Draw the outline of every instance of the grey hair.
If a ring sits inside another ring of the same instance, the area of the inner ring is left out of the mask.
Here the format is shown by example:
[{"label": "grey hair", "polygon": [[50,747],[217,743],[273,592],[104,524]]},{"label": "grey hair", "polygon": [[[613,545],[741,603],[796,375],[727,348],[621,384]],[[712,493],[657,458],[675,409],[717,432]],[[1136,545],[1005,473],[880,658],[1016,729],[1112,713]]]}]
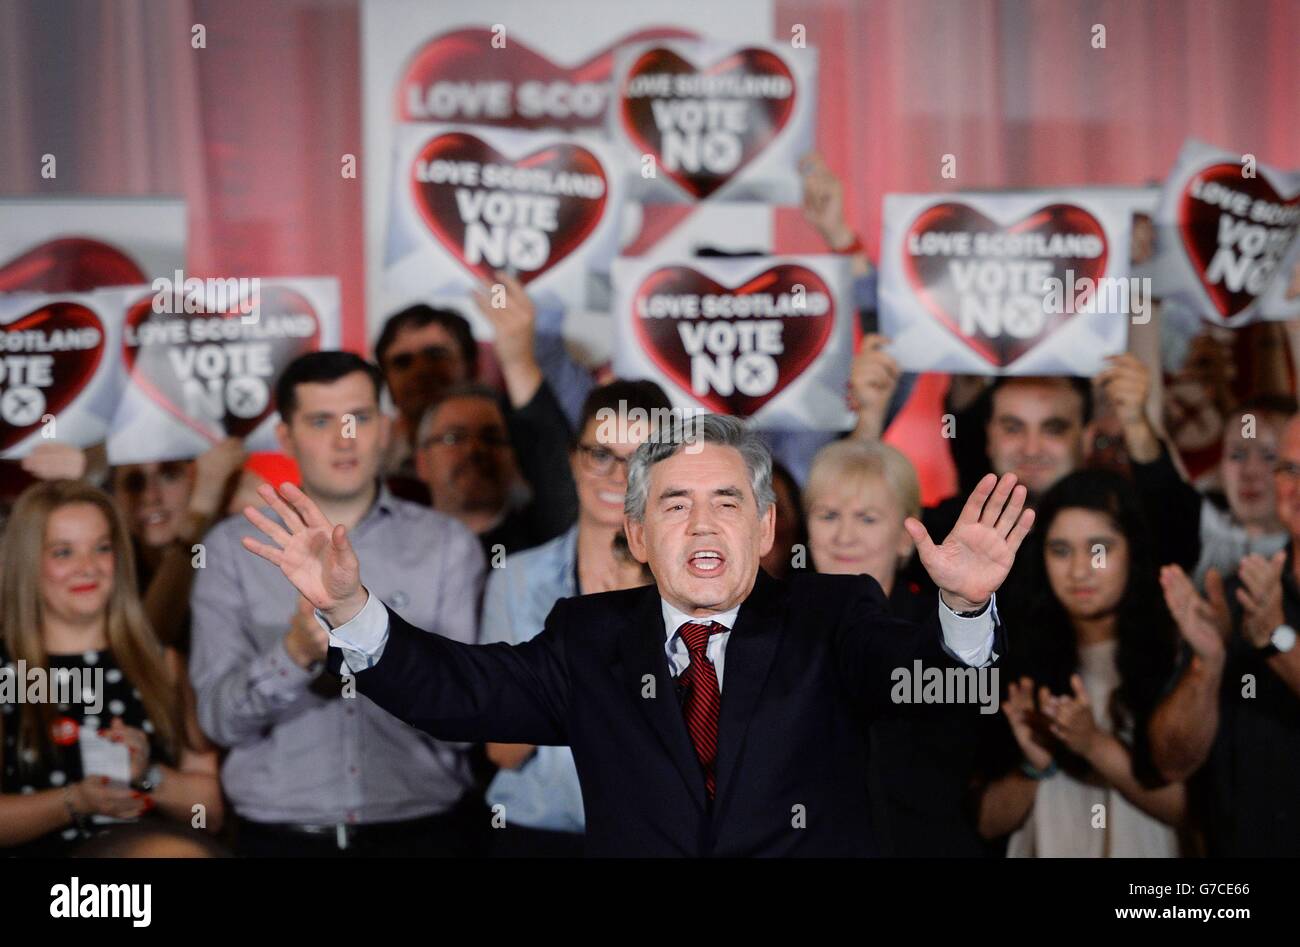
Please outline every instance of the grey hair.
[{"label": "grey hair", "polygon": [[643,521],[648,500],[650,469],[657,463],[673,456],[684,448],[690,453],[692,446],[704,443],[733,448],[740,453],[749,475],[750,483],[760,517],[776,502],[772,482],[772,459],[768,447],[756,433],[746,427],[740,418],[727,415],[703,414],[692,416],[678,416],[652,430],[649,438],[637,447],[628,464],[624,510],[625,516],[634,521]]},{"label": "grey hair", "polygon": [[463,382],[451,386],[432,404],[423,412],[416,433],[416,446],[422,445],[432,431],[434,420],[439,409],[448,401],[461,398],[479,398],[490,401],[497,405],[504,418],[507,413],[503,405],[500,393],[494,388],[488,385],[476,382]]}]

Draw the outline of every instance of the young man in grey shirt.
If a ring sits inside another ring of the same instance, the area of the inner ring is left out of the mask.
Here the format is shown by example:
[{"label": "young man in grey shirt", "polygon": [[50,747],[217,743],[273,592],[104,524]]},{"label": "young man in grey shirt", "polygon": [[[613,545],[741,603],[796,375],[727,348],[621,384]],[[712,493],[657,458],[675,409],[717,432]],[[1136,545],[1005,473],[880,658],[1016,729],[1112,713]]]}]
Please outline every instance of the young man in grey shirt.
[{"label": "young man in grey shirt", "polygon": [[[194,624],[190,673],[197,696],[200,724],[209,737],[229,750],[222,767],[222,783],[238,818],[237,849],[248,855],[473,855],[490,822],[475,789],[467,745],[439,742],[403,724],[357,693],[348,678],[335,678],[323,669],[328,638],[299,594],[273,565],[241,551],[240,538],[257,533],[243,517],[230,517],[205,536],[205,564],[197,574],[192,597]],[[477,643],[477,615],[486,564],[475,534],[449,517],[392,496],[378,479],[390,426],[379,405],[381,378],[376,367],[351,352],[317,352],[291,362],[277,384],[280,444],[298,462],[304,491],[349,527],[355,542],[367,551],[367,583],[391,608],[419,626],[460,642]]]}]

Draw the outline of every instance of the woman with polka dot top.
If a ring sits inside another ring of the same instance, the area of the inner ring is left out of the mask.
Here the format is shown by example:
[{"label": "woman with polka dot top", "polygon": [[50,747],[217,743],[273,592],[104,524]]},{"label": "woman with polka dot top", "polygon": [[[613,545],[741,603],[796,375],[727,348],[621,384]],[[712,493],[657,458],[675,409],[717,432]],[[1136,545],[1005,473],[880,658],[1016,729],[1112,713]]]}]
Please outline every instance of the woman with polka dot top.
[{"label": "woman with polka dot top", "polygon": [[223,814],[216,753],[198,728],[193,697],[183,663],[175,651],[161,646],[148,626],[137,590],[129,534],[109,495],[82,482],[62,480],[35,484],[19,498],[6,524],[0,558],[0,855],[57,855],[70,853],[84,838],[116,822],[162,817],[214,833],[219,830]]}]

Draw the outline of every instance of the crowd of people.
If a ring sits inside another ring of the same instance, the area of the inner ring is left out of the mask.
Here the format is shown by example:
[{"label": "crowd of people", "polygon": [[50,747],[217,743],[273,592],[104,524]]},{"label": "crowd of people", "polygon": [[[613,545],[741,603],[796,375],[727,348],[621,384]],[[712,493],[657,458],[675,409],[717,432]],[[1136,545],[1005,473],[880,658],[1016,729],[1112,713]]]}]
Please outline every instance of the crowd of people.
[{"label": "crowd of people", "polygon": [[[953,378],[945,405],[960,491],[928,507],[906,444],[881,440],[916,388],[875,329],[875,275],[845,219],[839,184],[816,158],[805,165],[805,215],[832,251],[853,253],[863,334],[845,395],[857,424],[843,432],[763,431],[774,456],[775,541],[761,566],[777,580],[800,570],[874,577],[897,616],[930,614],[938,593],[903,522],[916,516],[938,540],[955,525],[970,487],[988,473],[1017,475],[1038,518],[996,600],[1007,638],[995,715],[947,705],[882,714],[870,724],[870,776],[861,794],[887,854],[907,856],[1156,856],[1300,853],[1300,565],[1300,416],[1283,383],[1235,396],[1221,337],[1198,338],[1166,389],[1159,348],[1140,337],[1095,378]],[[103,669],[102,706],[0,701],[0,850],[15,856],[127,850],[106,839],[156,824],[165,843],[243,855],[568,856],[583,853],[584,799],[568,747],[436,741],[349,691],[350,679],[327,668],[328,634],[311,605],[272,565],[240,548],[259,533],[240,512],[285,468],[251,461],[233,438],[190,460],[106,468],[96,454],[51,442],[22,461],[30,483],[8,506],[0,558],[0,671]],[[655,583],[623,533],[629,459],[652,430],[631,424],[611,438],[599,422],[606,412],[667,411],[671,400],[654,381],[603,377],[578,366],[540,322],[523,285],[504,272],[505,306],[477,301],[495,331],[492,373],[463,316],[423,303],[391,315],[376,343],[375,362],[345,351],[304,354],[277,379],[278,438],[295,480],[331,522],[346,525],[368,590],[409,624],[464,643],[524,643],[538,634],[558,600]],[[85,772],[82,730],[127,748],[129,782]]]}]

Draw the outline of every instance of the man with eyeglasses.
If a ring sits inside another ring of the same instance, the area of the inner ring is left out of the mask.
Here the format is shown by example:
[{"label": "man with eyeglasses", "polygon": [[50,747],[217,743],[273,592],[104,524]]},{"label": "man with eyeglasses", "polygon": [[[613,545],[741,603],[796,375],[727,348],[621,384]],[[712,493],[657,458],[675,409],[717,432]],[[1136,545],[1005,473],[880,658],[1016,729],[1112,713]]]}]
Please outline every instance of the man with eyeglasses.
[{"label": "man with eyeglasses", "polygon": [[1179,782],[1206,765],[1209,811],[1206,827],[1212,856],[1295,856],[1300,850],[1300,649],[1295,628],[1300,627],[1300,561],[1295,554],[1300,535],[1300,419],[1297,415],[1283,429],[1274,475],[1277,515],[1289,537],[1286,549],[1268,557],[1255,553],[1244,556],[1235,577],[1226,584],[1215,569],[1206,574],[1207,603],[1178,566],[1167,566],[1160,576],[1167,601],[1188,646],[1188,660],[1178,682],[1153,715],[1149,731],[1154,762],[1166,779]]},{"label": "man with eyeglasses", "polygon": [[459,521],[478,536],[486,555],[499,567],[502,555],[539,545],[562,533],[572,522],[576,511],[576,498],[566,456],[567,426],[543,383],[521,410],[505,406],[498,392],[484,385],[456,385],[427,410],[418,427],[416,466],[420,479],[428,487],[433,508]]},{"label": "man with eyeglasses", "polygon": [[[222,785],[238,817],[237,847],[241,854],[287,856],[456,856],[478,854],[490,822],[476,787],[471,746],[434,740],[396,722],[324,668],[327,639],[305,602],[278,570],[239,553],[240,540],[251,532],[241,517],[222,522],[205,537],[206,566],[197,572],[192,600],[194,619],[191,673],[202,730],[228,750],[222,769]],[[381,376],[377,367],[351,352],[326,351],[307,354],[287,365],[276,385],[280,446],[298,462],[303,490],[350,528],[357,543],[369,551],[367,579],[381,600],[439,636],[467,643],[477,642],[477,610],[486,568],[475,536],[450,517],[393,496],[380,481],[381,462],[389,434],[389,419],[380,412]]]},{"label": "man with eyeglasses", "polygon": [[[476,307],[493,329],[493,347],[506,397],[501,406],[523,468],[524,479],[552,508],[551,521],[539,530],[524,537],[531,545],[550,538],[568,526],[576,512],[576,502],[565,472],[569,423],[552,387],[544,381],[540,360],[545,359],[553,376],[565,385],[570,377],[585,374],[566,354],[555,327],[542,331],[538,326],[538,310],[518,279],[506,271],[498,271],[471,294]],[[398,414],[384,466],[391,487],[409,499],[427,503],[415,454],[423,450],[419,425],[431,407],[440,403],[449,390],[472,382],[479,376],[479,350],[468,322],[456,312],[420,304],[398,312],[387,321],[374,348]],[[535,463],[526,454],[542,448],[542,455]],[[554,323],[555,311],[547,310],[549,320]]]},{"label": "man with eyeglasses", "polygon": [[568,459],[569,424],[538,363],[534,335],[536,308],[520,282],[507,272],[497,272],[495,283],[485,283],[474,295],[475,303],[495,331],[495,354],[502,373],[505,396],[486,386],[462,383],[443,390],[422,413],[415,428],[415,472],[428,491],[433,508],[455,518],[477,534],[494,566],[500,566],[500,555],[542,544],[568,529],[578,510]]}]

